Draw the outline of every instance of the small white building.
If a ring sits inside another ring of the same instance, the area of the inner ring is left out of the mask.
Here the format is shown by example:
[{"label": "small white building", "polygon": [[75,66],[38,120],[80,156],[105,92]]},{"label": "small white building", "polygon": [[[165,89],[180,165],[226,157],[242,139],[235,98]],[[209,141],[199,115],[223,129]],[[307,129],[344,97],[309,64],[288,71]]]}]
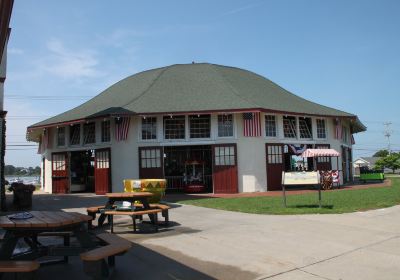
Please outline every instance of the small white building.
[{"label": "small white building", "polygon": [[[31,126],[27,130],[29,140],[41,143],[43,186],[45,191],[60,193],[79,191],[102,193],[123,190],[122,180],[128,178],[167,178],[168,190],[182,190],[189,179],[189,173],[206,186],[206,191],[217,193],[253,192],[281,189],[281,172],[294,169],[298,154],[306,148],[333,148],[341,153],[338,164],[335,158],[318,158],[315,162],[310,159],[304,162],[308,169],[329,170],[338,166],[341,170],[341,179],[344,183],[352,178],[352,134],[365,131],[365,127],[355,115],[317,104],[292,94],[264,77],[242,69],[206,63],[174,65],[142,72],[122,80],[87,102],[71,110]],[[189,163],[201,164],[195,171]]]}]

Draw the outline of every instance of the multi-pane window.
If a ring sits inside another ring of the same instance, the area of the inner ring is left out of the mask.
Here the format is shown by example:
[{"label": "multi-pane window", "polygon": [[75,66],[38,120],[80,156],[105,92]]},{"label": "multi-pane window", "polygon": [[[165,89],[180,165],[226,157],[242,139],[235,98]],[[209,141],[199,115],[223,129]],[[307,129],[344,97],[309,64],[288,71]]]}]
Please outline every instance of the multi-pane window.
[{"label": "multi-pane window", "polygon": [[214,148],[214,155],[215,165],[218,166],[230,166],[235,165],[235,150],[233,146],[218,146]]},{"label": "multi-pane window", "polygon": [[317,138],[320,138],[325,139],[326,137],[326,131],[325,120],[323,119],[318,119],[316,120],[317,128]]},{"label": "multi-pane window", "polygon": [[66,161],[65,154],[53,154],[52,159],[52,169],[56,171],[61,171],[66,170]]},{"label": "multi-pane window", "polygon": [[161,156],[160,149],[154,149],[148,148],[150,149],[142,149],[141,152],[141,168],[157,168],[161,167]]},{"label": "multi-pane window", "polygon": [[276,119],[274,115],[266,115],[265,118],[265,133],[267,137],[275,137],[277,136]]},{"label": "multi-pane window", "polygon": [[312,138],[312,123],[311,118],[307,117],[299,117],[299,126],[300,138]]},{"label": "multi-pane window", "polygon": [[80,143],[80,124],[70,125],[70,132],[69,134],[70,138],[70,142],[69,140],[70,145],[79,145]]},{"label": "multi-pane window", "polygon": [[155,117],[145,117],[147,118],[142,118],[141,130],[142,140],[146,140],[157,139],[157,118]]},{"label": "multi-pane window", "polygon": [[189,117],[190,137],[191,138],[210,138],[210,126],[211,122],[210,119],[210,115],[192,115],[190,116]]},{"label": "multi-pane window", "polygon": [[65,146],[65,127],[60,127],[58,128],[57,129],[57,146],[62,147],[60,146]]},{"label": "multi-pane window", "polygon": [[108,150],[105,150],[101,151],[97,151],[96,154],[96,168],[99,169],[106,169],[110,168],[110,159],[109,152]]},{"label": "multi-pane window", "polygon": [[267,163],[270,164],[282,164],[283,162],[283,157],[282,146],[280,145],[268,145],[267,148]]},{"label": "multi-pane window", "polygon": [[110,130],[110,120],[105,120],[101,122],[101,142],[110,142],[111,137]]},{"label": "multi-pane window", "polygon": [[283,117],[283,121],[284,137],[287,138],[297,138],[297,126],[296,117],[290,116],[285,116]]},{"label": "multi-pane window", "polygon": [[218,137],[232,137],[234,132],[233,129],[233,114],[225,114],[223,115],[218,115]]},{"label": "multi-pane window", "polygon": [[83,142],[84,144],[88,144],[95,143],[96,142],[95,135],[95,123],[93,122],[89,122],[91,123],[85,123],[83,126]]},{"label": "multi-pane window", "polygon": [[[330,157],[326,156],[321,156],[323,157],[317,157],[316,159],[318,163],[325,163],[330,162]],[[330,145],[318,145],[318,146],[316,145],[315,149],[329,149],[330,147]]]},{"label": "multi-pane window", "polygon": [[185,116],[177,116],[167,117],[168,116],[164,117],[164,138],[167,139],[185,139]]}]

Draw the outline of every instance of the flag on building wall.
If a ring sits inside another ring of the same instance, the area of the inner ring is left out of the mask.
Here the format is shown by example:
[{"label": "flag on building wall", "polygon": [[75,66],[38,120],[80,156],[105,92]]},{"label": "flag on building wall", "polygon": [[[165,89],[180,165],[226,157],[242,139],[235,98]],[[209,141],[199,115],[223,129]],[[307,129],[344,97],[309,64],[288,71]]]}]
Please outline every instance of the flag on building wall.
[{"label": "flag on building wall", "polygon": [[337,118],[335,120],[335,139],[342,139],[343,128],[341,122],[341,120]]},{"label": "flag on building wall", "polygon": [[131,117],[119,117],[115,119],[115,137],[116,141],[124,141],[127,139],[129,130],[130,118]]},{"label": "flag on building wall", "polygon": [[246,137],[257,137],[261,136],[261,130],[260,113],[258,112],[254,112],[250,113],[243,113],[243,122],[244,120],[243,129],[243,135]]}]

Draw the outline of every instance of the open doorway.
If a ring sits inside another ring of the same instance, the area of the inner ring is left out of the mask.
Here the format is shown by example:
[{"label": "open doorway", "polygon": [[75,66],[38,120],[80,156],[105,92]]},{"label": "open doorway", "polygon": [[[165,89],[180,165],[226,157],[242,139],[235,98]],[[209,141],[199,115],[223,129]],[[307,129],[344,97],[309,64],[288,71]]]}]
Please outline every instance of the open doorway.
[{"label": "open doorway", "polygon": [[[210,145],[197,145],[195,146],[164,146],[164,169],[165,179],[167,179],[167,190],[172,191],[183,191],[189,182],[189,180],[196,179],[198,183],[200,183],[205,186],[205,192],[213,192],[212,175],[212,150]],[[196,171],[194,175],[193,162],[202,163],[194,167]]]},{"label": "open doorway", "polygon": [[80,192],[94,192],[95,181],[94,180],[94,167],[95,159],[94,150],[87,150],[85,151],[77,151],[71,152],[70,169],[71,173],[71,182],[70,191],[71,193]]},{"label": "open doorway", "polygon": [[312,148],[312,145],[308,144],[296,145],[292,144],[288,144],[284,146],[284,160],[285,166],[284,171],[286,172],[297,171],[310,171],[314,170],[314,165],[313,158],[304,158],[300,156],[306,149],[311,148]]}]

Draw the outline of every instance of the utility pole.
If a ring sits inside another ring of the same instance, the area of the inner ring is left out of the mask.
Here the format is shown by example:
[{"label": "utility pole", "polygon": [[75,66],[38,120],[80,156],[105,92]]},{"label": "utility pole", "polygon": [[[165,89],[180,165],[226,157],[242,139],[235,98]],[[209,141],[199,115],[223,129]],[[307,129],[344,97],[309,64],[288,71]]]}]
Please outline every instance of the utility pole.
[{"label": "utility pole", "polygon": [[393,132],[390,128],[391,122],[385,122],[384,125],[385,127],[384,136],[387,137],[388,145],[388,152],[390,156],[391,153],[390,136],[391,136]]}]

